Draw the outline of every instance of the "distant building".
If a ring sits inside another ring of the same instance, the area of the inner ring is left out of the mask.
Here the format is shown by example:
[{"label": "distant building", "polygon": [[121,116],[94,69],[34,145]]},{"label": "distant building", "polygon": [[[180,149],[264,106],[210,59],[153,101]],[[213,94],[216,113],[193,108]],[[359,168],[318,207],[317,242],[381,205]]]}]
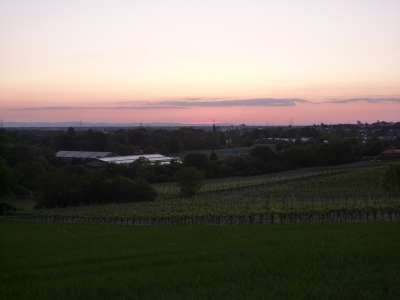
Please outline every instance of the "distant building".
[{"label": "distant building", "polygon": [[267,138],[261,138],[256,140],[255,143],[258,144],[270,144],[289,143],[308,143],[313,141],[314,139],[311,137],[290,138],[282,137],[269,137]]},{"label": "distant building", "polygon": [[210,153],[214,153],[218,156],[217,157],[222,159],[230,157],[236,157],[245,156],[249,154],[251,150],[257,147],[267,147],[273,151],[274,152],[276,152],[276,145],[274,144],[255,144],[249,147],[240,147],[226,148],[211,150],[213,149],[203,150],[196,150],[188,151],[180,153],[180,157],[184,157],[189,154],[194,153],[199,153],[207,155],[208,156],[212,154]]},{"label": "distant building", "polygon": [[69,160],[93,160],[107,157],[112,156],[116,155],[115,154],[111,152],[106,152],[86,151],[58,151],[55,156],[60,159]]},{"label": "distant building", "polygon": [[98,160],[105,163],[123,165],[130,164],[140,159],[145,159],[149,161],[150,163],[155,164],[165,165],[169,164],[174,161],[180,162],[179,158],[165,156],[160,154],[144,154],[142,155],[138,155],[120,156],[116,156],[100,158]]},{"label": "distant building", "polygon": [[380,159],[389,160],[396,159],[400,159],[400,149],[390,149],[382,152],[379,157]]}]

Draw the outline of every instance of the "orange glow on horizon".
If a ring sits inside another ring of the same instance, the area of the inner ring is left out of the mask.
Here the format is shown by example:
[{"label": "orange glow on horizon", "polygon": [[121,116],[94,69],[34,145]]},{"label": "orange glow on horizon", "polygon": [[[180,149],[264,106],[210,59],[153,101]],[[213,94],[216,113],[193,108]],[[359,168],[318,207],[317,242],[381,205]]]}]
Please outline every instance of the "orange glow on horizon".
[{"label": "orange glow on horizon", "polygon": [[[165,101],[193,98],[219,99],[298,98],[322,103],[332,99],[367,98],[400,98],[400,0],[336,1],[236,1],[220,0],[213,2],[171,0],[167,3],[162,1],[97,1],[2,0],[0,7],[0,119],[11,121],[66,121],[80,119],[87,121],[132,122],[172,122],[201,123],[211,121],[241,123],[287,123],[292,119],[298,123],[333,122],[364,120],[399,120],[399,103],[378,103],[360,102],[348,104],[298,105],[283,107],[201,107],[181,109],[70,109],[74,107],[117,106],[122,102]],[[46,107],[67,107],[68,109],[46,109]]]}]

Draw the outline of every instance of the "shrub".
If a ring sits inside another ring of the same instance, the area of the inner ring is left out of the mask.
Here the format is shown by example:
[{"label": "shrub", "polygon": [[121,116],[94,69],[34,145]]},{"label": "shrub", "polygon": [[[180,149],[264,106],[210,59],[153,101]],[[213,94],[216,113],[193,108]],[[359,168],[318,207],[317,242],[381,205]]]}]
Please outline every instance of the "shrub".
[{"label": "shrub", "polygon": [[137,180],[135,181],[122,176],[113,176],[109,177],[83,168],[71,167],[56,170],[50,173],[42,179],[42,183],[38,198],[38,203],[37,207],[59,207],[83,205],[88,205],[98,203],[121,202],[148,201],[154,200],[157,196],[155,189],[146,182]]},{"label": "shrub", "polygon": [[105,198],[106,202],[130,202],[149,201],[153,201],[157,197],[157,193],[155,189],[148,183],[144,181],[132,180],[125,177],[119,176],[114,178],[105,180],[102,187],[103,195],[102,197]]},{"label": "shrub", "polygon": [[265,146],[257,146],[250,151],[249,160],[247,161],[251,164],[251,169],[253,169],[252,173],[255,174],[260,172],[266,172],[277,171],[283,168],[279,158],[277,154],[272,151],[269,147]]},{"label": "shrub", "polygon": [[390,165],[385,172],[383,176],[382,183],[383,186],[385,190],[392,194],[400,194],[400,165]]},{"label": "shrub", "polygon": [[200,189],[202,185],[203,174],[198,170],[196,168],[190,167],[185,167],[187,168],[182,168],[177,174],[177,182],[180,188],[180,192],[183,197],[193,197]]},{"label": "shrub", "polygon": [[9,213],[12,213],[16,211],[16,208],[13,206],[7,203],[0,203],[0,215],[5,215]]},{"label": "shrub", "polygon": [[12,182],[11,173],[10,169],[6,166],[5,162],[0,158],[0,197],[6,195],[10,193],[12,188]]},{"label": "shrub", "polygon": [[78,205],[84,202],[84,189],[87,179],[84,173],[77,168],[71,167],[63,168],[48,173],[41,178],[40,191],[38,197],[38,207],[61,207]]},{"label": "shrub", "polygon": [[188,167],[192,167],[196,168],[200,170],[206,169],[209,161],[207,155],[202,153],[188,153],[184,158],[184,165]]},{"label": "shrub", "polygon": [[218,157],[215,151],[212,151],[210,155],[209,156],[209,160],[212,161],[217,161],[218,159]]}]

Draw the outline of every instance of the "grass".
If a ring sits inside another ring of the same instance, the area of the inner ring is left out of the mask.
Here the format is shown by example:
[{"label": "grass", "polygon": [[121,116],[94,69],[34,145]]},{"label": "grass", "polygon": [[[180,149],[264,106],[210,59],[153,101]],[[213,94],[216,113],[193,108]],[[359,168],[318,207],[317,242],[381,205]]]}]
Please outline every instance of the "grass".
[{"label": "grass", "polygon": [[108,225],[50,225],[0,221],[1,260],[0,271],[0,299],[208,299],[400,299],[400,223],[330,225],[275,225],[139,227],[127,227]]}]

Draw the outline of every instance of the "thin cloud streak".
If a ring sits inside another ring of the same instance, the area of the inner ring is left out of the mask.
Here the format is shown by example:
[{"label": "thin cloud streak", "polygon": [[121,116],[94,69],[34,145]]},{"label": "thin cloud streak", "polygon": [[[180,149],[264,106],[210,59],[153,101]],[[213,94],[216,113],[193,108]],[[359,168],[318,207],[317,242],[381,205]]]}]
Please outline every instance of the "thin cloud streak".
[{"label": "thin cloud streak", "polygon": [[400,104],[400,98],[363,98],[338,99],[320,102],[308,101],[310,100],[295,98],[259,98],[241,99],[219,100],[208,98],[188,98],[181,100],[171,100],[148,102],[142,101],[120,102],[116,105],[90,106],[43,106],[31,107],[11,108],[10,111],[58,111],[81,110],[149,110],[172,109],[210,108],[252,107],[292,107],[298,104],[324,105],[325,104],[340,104],[338,105],[362,102],[369,104]]},{"label": "thin cloud streak", "polygon": [[400,103],[400,98],[371,98],[365,97],[367,98],[360,98],[338,99],[330,101],[323,102],[322,104],[326,103],[341,104],[345,104],[359,102],[364,102],[373,104],[376,103],[387,103],[385,104],[392,103]]},{"label": "thin cloud streak", "polygon": [[252,99],[245,99],[223,100],[198,100],[192,101],[184,100],[156,102],[155,105],[163,106],[167,107],[171,106],[190,107],[229,107],[252,106],[294,106],[298,103],[304,103],[309,101],[302,99],[286,99],[264,98],[254,98]]},{"label": "thin cloud streak", "polygon": [[115,106],[53,106],[12,108],[13,111],[40,111],[63,110],[136,110],[159,109],[176,109],[199,108],[204,107],[210,108],[235,107],[255,106],[264,107],[279,107],[294,106],[298,103],[308,103],[309,101],[302,99],[286,99],[264,98],[245,99],[223,100],[214,100],[202,98],[190,98],[183,100],[148,102],[139,101],[125,102],[119,102],[119,105]]},{"label": "thin cloud streak", "polygon": [[138,110],[161,109],[184,109],[184,107],[172,106],[158,106],[153,106],[57,106],[31,107],[13,108],[8,110],[15,111],[55,111],[66,110],[64,111],[73,110]]}]

